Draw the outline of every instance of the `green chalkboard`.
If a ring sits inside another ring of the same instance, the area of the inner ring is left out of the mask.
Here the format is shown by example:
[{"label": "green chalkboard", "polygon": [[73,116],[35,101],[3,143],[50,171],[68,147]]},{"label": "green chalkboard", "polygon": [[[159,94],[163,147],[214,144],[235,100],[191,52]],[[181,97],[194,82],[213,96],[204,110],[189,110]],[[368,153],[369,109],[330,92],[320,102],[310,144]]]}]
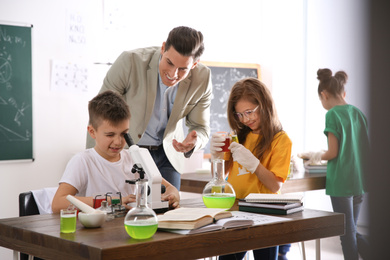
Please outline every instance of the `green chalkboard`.
[{"label": "green chalkboard", "polygon": [[32,61],[31,36],[32,26],[17,26],[0,24],[0,160],[12,160],[33,159],[32,104]]}]

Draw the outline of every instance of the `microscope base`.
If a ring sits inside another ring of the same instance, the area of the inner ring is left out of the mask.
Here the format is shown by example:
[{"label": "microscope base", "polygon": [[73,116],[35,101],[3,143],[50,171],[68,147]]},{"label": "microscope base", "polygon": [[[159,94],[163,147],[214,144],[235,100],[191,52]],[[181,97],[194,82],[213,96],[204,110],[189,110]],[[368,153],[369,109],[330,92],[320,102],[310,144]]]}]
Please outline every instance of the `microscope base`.
[{"label": "microscope base", "polygon": [[149,204],[150,208],[151,208],[157,213],[163,213],[167,211],[168,211],[169,207],[169,202],[167,201],[151,201],[153,202]]},{"label": "microscope base", "polygon": [[[151,205],[148,202],[148,208],[149,206],[152,210],[153,209],[156,214],[160,213],[164,213],[169,210],[169,202],[167,201],[162,201],[160,202],[156,202]],[[135,202],[131,202],[131,203],[126,204],[131,207],[136,207],[136,203]]]},{"label": "microscope base", "polygon": [[167,212],[169,210],[168,206],[167,208],[161,208],[153,209],[153,211],[157,214],[159,214]]}]

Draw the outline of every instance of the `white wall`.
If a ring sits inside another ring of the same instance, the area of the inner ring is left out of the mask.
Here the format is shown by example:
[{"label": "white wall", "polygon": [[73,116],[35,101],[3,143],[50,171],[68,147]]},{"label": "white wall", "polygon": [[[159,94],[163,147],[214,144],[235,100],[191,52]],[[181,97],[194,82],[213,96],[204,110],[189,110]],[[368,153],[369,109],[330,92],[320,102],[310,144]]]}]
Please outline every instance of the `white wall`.
[{"label": "white wall", "polygon": [[[327,141],[323,131],[325,124],[325,115],[326,111],[322,106],[319,100],[317,92],[318,83],[317,76],[317,70],[320,68],[330,68],[334,73],[339,70],[345,70],[349,77],[346,87],[346,96],[347,102],[358,107],[368,116],[368,79],[367,75],[369,70],[368,63],[368,43],[367,18],[367,5],[366,1],[345,0],[341,1],[334,0],[330,1],[308,1],[307,10],[308,8],[307,45],[307,57],[306,84],[307,88],[305,93],[307,102],[305,129],[308,137],[305,142],[305,148],[311,150],[321,148],[327,149]],[[321,120],[319,124],[314,123],[318,118]]]},{"label": "white wall", "polygon": [[[87,102],[98,92],[107,67],[103,65],[91,65],[95,62],[112,62],[124,50],[160,44],[165,40],[169,30],[176,26],[185,25],[198,29],[204,34],[206,49],[202,60],[212,61],[259,63],[262,67],[262,79],[272,90],[280,118],[284,127],[294,142],[294,152],[310,149],[326,148],[326,140],[323,134],[324,112],[316,95],[316,70],[320,67],[330,67],[334,69],[345,69],[350,76],[350,85],[354,89],[347,88],[349,101],[366,111],[366,101],[364,73],[366,69],[364,59],[365,48],[363,31],[365,19],[363,1],[346,0],[340,1],[319,0],[315,1],[291,0],[249,0],[241,2],[216,0],[212,1],[202,0],[188,4],[182,1],[134,1],[114,0],[106,1],[86,0],[82,1],[24,0],[0,0],[0,19],[4,21],[28,23],[33,24],[33,108],[34,162],[22,163],[0,163],[0,197],[4,198],[0,213],[0,218],[18,217],[18,195],[22,192],[57,185],[66,164],[73,154],[84,149],[87,120]],[[82,61],[88,64],[90,73],[88,93],[61,93],[50,90],[50,63],[52,59],[74,62]],[[70,14],[75,14],[82,18],[85,31],[86,45],[74,46],[67,41]],[[328,199],[323,193],[315,197],[326,204],[320,208],[329,209]],[[10,258],[11,251],[0,248],[0,258]],[[307,204],[318,208],[319,203],[315,201]],[[115,14],[112,19],[103,12]]]},{"label": "white wall", "polygon": [[[88,100],[97,93],[98,87],[91,85],[91,93],[70,94],[52,92],[50,88],[51,59],[70,61],[75,61],[81,59],[89,61],[91,56],[90,50],[79,50],[67,43],[67,21],[70,13],[83,12],[87,23],[93,22],[100,13],[99,8],[93,0],[87,1],[16,0],[0,0],[0,20],[4,21],[33,24],[33,40],[32,44],[33,66],[33,150],[35,161],[23,163],[14,162],[6,163],[0,163],[0,195],[3,199],[4,203],[0,211],[0,218],[16,217],[19,213],[18,204],[18,193],[45,187],[57,186],[65,166],[73,154],[84,149],[85,145],[86,126],[88,118],[86,109]],[[0,259],[11,259],[11,251],[0,247]],[[88,23],[86,28],[93,28]]]},{"label": "white wall", "polygon": [[[369,114],[368,107],[368,73],[369,69],[368,64],[368,50],[367,11],[367,5],[366,1],[345,0],[341,1],[333,0],[331,1],[307,1],[307,42],[306,65],[306,74],[305,103],[304,116],[305,114],[304,132],[305,134],[304,145],[305,150],[317,151],[321,149],[327,149],[327,141],[326,137],[323,133],[325,126],[325,115],[327,111],[323,108],[319,100],[317,90],[318,86],[317,71],[320,68],[330,68],[334,73],[339,70],[345,70],[349,77],[346,87],[346,96],[347,102],[356,106],[362,110],[368,118]],[[306,205],[312,208],[332,210],[329,196],[324,196],[325,191],[316,191],[306,194],[317,199],[306,200]],[[368,218],[366,210],[368,198],[364,203],[359,219],[359,223],[363,225],[368,225]]]},{"label": "white wall", "polygon": [[0,163],[0,195],[7,200],[0,212],[0,218],[18,216],[18,193],[50,186],[56,186],[67,162],[75,152],[82,150],[85,145],[85,132],[87,121],[86,103],[98,88],[89,93],[75,94],[52,92],[50,88],[51,59],[73,61],[81,59],[88,61],[91,54],[87,51],[79,52],[68,44],[66,32],[66,23],[69,13],[77,11],[85,13],[85,19],[92,22],[94,18],[98,13],[98,9],[91,3],[95,1],[52,1],[48,0],[32,1],[8,1],[1,0],[0,17],[2,21],[26,23],[33,25],[32,33],[33,77],[33,150],[35,161],[23,163],[14,162]]}]

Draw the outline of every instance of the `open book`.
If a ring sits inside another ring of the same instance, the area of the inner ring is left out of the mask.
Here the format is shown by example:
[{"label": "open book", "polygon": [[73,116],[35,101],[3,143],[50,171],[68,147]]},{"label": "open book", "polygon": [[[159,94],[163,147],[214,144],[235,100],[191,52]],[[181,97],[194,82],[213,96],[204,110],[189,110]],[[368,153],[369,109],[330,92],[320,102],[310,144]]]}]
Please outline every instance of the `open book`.
[{"label": "open book", "polygon": [[179,229],[194,229],[199,228],[212,223],[220,219],[232,217],[232,213],[226,209],[214,208],[180,208],[168,211],[162,215],[158,215],[158,228]]},{"label": "open book", "polygon": [[259,193],[251,193],[245,197],[245,201],[248,202],[270,203],[302,203],[303,199],[303,194],[298,193],[284,194],[279,194]]},{"label": "open book", "polygon": [[211,224],[195,229],[189,229],[185,230],[181,229],[160,229],[158,230],[166,231],[174,233],[186,235],[189,234],[194,234],[232,228],[238,228],[252,226],[265,225],[273,223],[289,221],[292,219],[254,213],[245,212],[241,211],[231,211],[233,217],[218,220],[215,224]]},{"label": "open book", "polygon": [[232,217],[220,219],[218,220],[213,224],[209,224],[205,226],[199,228],[193,229],[159,229],[161,230],[179,234],[187,235],[188,234],[195,234],[213,231],[224,229],[227,229],[241,227],[251,226],[255,223],[252,219],[244,218],[246,217],[238,216],[234,211],[232,212],[233,216]]}]

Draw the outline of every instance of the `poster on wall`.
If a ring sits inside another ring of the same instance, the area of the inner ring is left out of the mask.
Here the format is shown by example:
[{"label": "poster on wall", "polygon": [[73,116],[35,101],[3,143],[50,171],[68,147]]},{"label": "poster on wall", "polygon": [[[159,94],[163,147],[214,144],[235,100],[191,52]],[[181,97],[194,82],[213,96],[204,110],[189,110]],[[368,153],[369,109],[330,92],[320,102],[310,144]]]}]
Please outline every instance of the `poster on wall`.
[{"label": "poster on wall", "polygon": [[51,91],[55,92],[68,93],[72,93],[76,94],[88,92],[88,66],[86,63],[65,61],[61,60],[51,60]]},{"label": "poster on wall", "polygon": [[32,25],[21,26],[4,24],[0,23],[0,161],[17,160],[33,160],[33,131],[32,108],[32,56],[31,41]]}]

